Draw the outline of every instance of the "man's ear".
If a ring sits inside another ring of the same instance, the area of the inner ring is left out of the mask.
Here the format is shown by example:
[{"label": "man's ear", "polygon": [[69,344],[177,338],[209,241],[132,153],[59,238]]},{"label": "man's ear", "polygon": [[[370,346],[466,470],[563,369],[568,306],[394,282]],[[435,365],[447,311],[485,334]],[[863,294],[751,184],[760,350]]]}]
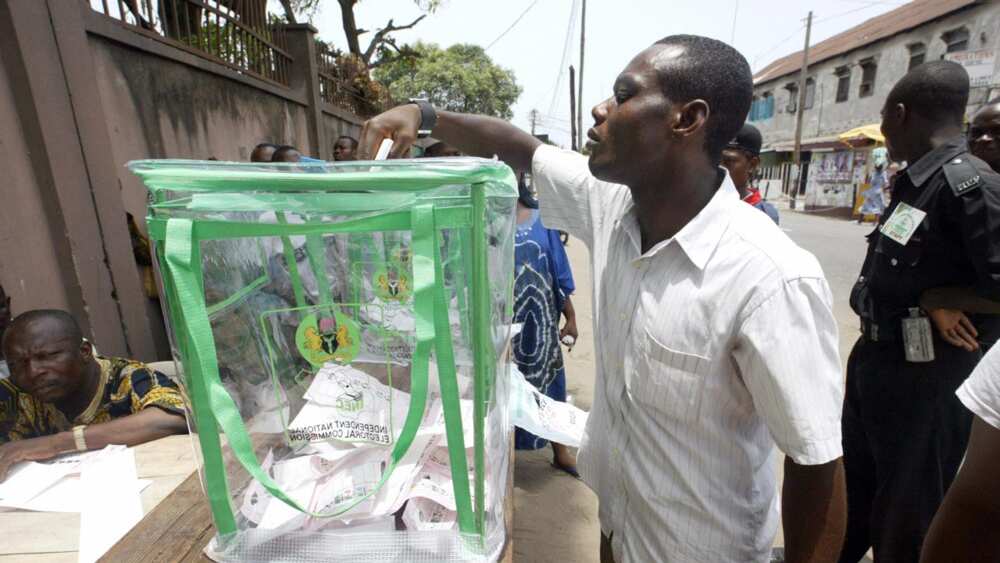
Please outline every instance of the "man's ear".
[{"label": "man's ear", "polygon": [[83,360],[88,361],[93,358],[93,345],[88,341],[85,338],[80,345],[80,350],[81,356]]},{"label": "man's ear", "polygon": [[905,122],[909,116],[908,108],[902,103],[897,103],[892,106],[891,111],[896,121],[896,122],[901,124]]},{"label": "man's ear", "polygon": [[754,156],[749,159],[748,166],[748,172],[752,174],[760,165],[760,160],[759,156]]},{"label": "man's ear", "polygon": [[674,134],[681,136],[689,136],[703,129],[710,114],[710,109],[708,103],[700,99],[696,99],[683,104],[679,109],[676,120],[672,127]]}]

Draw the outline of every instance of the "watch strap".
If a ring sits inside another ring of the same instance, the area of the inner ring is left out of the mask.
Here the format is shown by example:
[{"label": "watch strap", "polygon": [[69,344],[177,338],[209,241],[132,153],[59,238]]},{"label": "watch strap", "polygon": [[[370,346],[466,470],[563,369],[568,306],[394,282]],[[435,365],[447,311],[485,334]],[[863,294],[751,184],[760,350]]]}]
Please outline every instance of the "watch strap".
[{"label": "watch strap", "polygon": [[436,124],[437,118],[437,114],[435,109],[431,103],[426,99],[420,98],[409,99],[409,103],[417,105],[421,113],[421,122],[418,131],[417,137],[421,139],[426,138],[430,136]]}]

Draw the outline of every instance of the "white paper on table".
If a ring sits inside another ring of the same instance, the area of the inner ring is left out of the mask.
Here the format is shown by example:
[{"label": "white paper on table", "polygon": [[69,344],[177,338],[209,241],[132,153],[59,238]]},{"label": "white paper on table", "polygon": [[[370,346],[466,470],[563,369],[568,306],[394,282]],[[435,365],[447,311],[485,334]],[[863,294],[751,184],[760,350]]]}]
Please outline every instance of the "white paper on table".
[{"label": "white paper on table", "polygon": [[86,563],[96,561],[136,524],[140,521],[143,515],[141,500],[139,492],[134,449],[104,449],[99,455],[87,460],[81,467],[81,484],[83,488],[84,509],[81,513],[79,562]]},{"label": "white paper on table", "polygon": [[[23,503],[3,503],[3,507],[39,512],[58,512],[77,513],[82,512],[85,508],[83,485],[79,475],[68,475],[38,495]],[[153,480],[139,479],[135,483],[139,494],[152,484]]]},{"label": "white paper on table", "polygon": [[579,447],[586,424],[588,413],[571,404],[554,400],[542,394],[526,380],[524,376],[515,366],[511,366],[510,415],[512,424],[540,437],[568,446]]},{"label": "white paper on table", "polygon": [[34,462],[24,462],[16,464],[8,475],[7,479],[0,484],[0,505],[5,506],[21,505],[28,502],[69,475],[78,472],[78,463],[45,464]]},{"label": "white paper on table", "polygon": [[455,511],[446,508],[426,498],[414,498],[408,502],[402,516],[402,520],[408,530],[424,531],[429,530],[445,530],[455,528],[457,520],[457,515]]}]

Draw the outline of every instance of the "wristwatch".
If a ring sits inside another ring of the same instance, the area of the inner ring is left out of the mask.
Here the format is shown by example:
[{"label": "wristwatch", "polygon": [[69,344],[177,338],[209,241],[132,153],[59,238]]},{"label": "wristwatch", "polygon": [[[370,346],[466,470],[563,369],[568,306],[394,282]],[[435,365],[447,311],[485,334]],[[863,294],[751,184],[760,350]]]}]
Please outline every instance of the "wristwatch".
[{"label": "wristwatch", "polygon": [[421,122],[418,131],[417,137],[420,139],[426,138],[430,136],[437,120],[437,113],[427,98],[411,98],[408,103],[416,104],[420,110],[421,114]]}]

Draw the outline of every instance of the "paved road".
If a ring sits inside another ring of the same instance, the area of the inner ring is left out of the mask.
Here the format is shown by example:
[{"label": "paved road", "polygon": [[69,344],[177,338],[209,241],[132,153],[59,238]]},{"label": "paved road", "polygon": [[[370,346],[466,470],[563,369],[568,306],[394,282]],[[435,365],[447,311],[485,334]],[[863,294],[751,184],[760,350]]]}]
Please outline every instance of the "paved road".
[{"label": "paved road", "polygon": [[[515,465],[515,531],[514,545],[515,561],[520,563],[575,562],[598,562],[599,531],[596,497],[585,485],[550,467],[551,449],[535,452],[518,452]],[[835,313],[840,330],[840,350],[844,361],[858,334],[857,319],[849,307],[848,298],[863,261],[865,245],[864,235],[871,230],[871,225],[859,226],[853,222],[782,210],[782,227],[791,238],[818,258],[830,283],[835,302]],[[574,301],[581,337],[572,353],[566,355],[569,394],[576,405],[589,410],[593,398],[594,370],[590,269],[588,252],[581,242],[573,240],[567,248],[578,288]]]}]

